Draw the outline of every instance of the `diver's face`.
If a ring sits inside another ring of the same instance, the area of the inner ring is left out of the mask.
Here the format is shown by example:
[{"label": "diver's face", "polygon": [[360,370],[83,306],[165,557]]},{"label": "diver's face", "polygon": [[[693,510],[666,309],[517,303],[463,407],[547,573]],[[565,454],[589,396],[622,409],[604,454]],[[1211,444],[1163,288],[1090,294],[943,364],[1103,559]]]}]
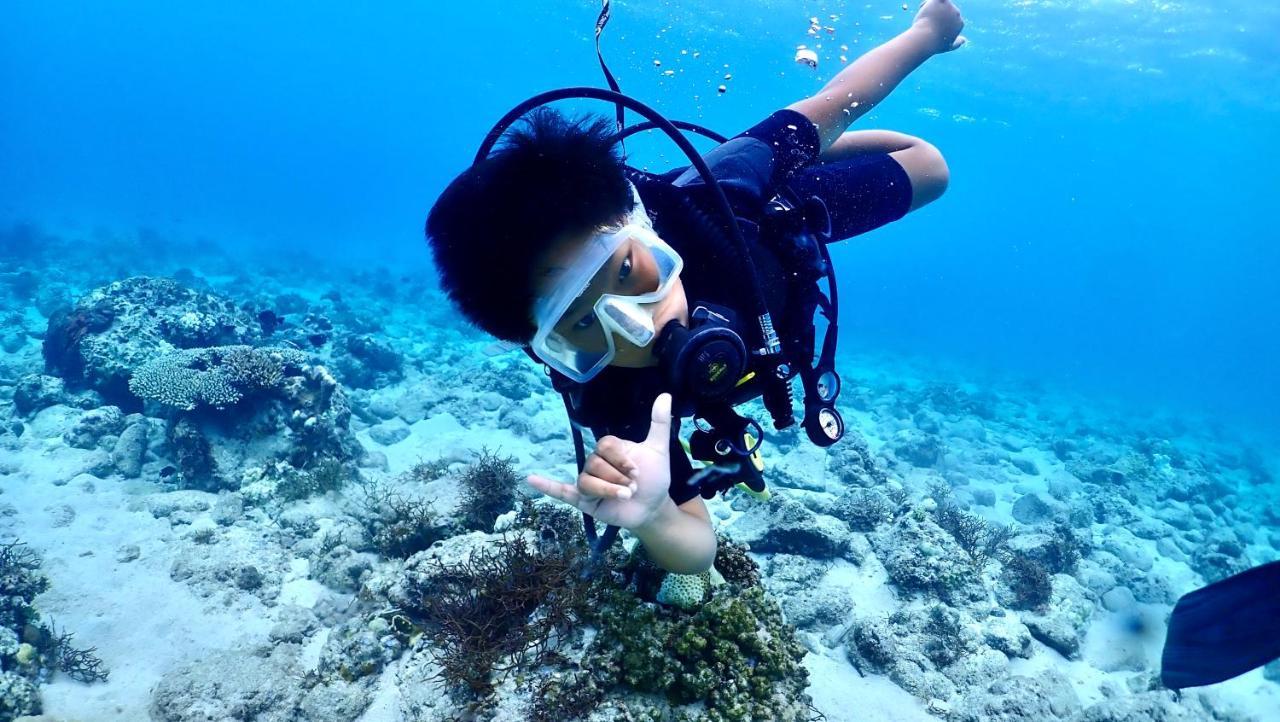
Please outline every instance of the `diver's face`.
[{"label": "diver's face", "polygon": [[[603,351],[606,346],[601,332],[600,319],[595,316],[594,303],[603,295],[638,296],[655,291],[659,285],[659,274],[655,259],[649,248],[636,239],[626,239],[595,274],[586,290],[569,308],[554,329],[568,341],[583,350]],[[577,236],[558,242],[534,270],[534,277],[542,283],[535,289],[540,295],[545,294],[558,275],[557,270],[569,265],[583,250],[590,236]],[[681,279],[676,275],[667,294],[655,303],[643,305],[652,316],[655,331],[659,332],[672,319],[687,325],[689,318],[687,302]],[[658,362],[652,351],[653,342],[641,347],[633,344],[624,337],[614,334],[613,341],[616,352],[610,366],[632,368],[655,366]]]}]

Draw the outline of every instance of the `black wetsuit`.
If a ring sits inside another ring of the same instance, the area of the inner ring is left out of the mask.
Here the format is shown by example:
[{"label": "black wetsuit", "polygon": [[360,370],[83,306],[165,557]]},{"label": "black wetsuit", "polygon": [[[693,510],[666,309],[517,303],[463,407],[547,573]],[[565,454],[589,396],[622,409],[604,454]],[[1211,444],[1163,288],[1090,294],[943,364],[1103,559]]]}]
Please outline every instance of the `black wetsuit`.
[{"label": "black wetsuit", "polygon": [[[869,153],[833,162],[818,162],[820,142],[816,127],[797,111],[782,110],[703,155],[705,160],[723,188],[737,216],[748,226],[760,223],[764,205],[784,183],[800,197],[819,196],[826,204],[832,220],[832,240],[846,239],[903,217],[909,208],[912,190],[905,170],[886,153]],[[659,176],[629,167],[627,176],[636,186],[660,236],[680,254],[686,263],[681,276],[691,311],[699,302],[741,309],[744,281],[726,270],[738,267],[720,256],[730,250],[706,241],[719,221],[701,177],[692,169],[679,168]],[[597,439],[607,434],[638,441],[647,436],[652,400],[665,389],[662,374],[655,368],[635,369],[608,367],[574,394],[574,420],[591,429]],[[780,334],[789,327],[785,270],[758,234],[746,233],[765,295]],[[679,505],[699,495],[698,490],[687,484],[694,470],[678,439],[679,422],[673,424],[671,446],[672,474],[670,496]]]}]

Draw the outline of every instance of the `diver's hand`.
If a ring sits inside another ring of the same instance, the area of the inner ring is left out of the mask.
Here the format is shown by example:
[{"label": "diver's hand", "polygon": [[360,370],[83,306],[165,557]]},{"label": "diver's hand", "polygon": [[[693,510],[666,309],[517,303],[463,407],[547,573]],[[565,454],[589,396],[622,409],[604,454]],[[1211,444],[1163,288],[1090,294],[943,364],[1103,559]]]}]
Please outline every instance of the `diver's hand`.
[{"label": "diver's hand", "polygon": [[526,481],[538,491],[561,500],[605,523],[629,529],[645,526],[658,515],[668,498],[670,475],[671,396],[665,393],[658,396],[652,408],[650,429],[647,438],[639,443],[608,436],[599,439],[596,450],[588,457],[575,485],[565,484],[536,475],[530,475]]},{"label": "diver's hand", "polygon": [[930,46],[935,53],[949,52],[962,46],[968,41],[960,33],[965,24],[959,9],[951,0],[923,0],[913,22],[912,29],[930,35]]}]

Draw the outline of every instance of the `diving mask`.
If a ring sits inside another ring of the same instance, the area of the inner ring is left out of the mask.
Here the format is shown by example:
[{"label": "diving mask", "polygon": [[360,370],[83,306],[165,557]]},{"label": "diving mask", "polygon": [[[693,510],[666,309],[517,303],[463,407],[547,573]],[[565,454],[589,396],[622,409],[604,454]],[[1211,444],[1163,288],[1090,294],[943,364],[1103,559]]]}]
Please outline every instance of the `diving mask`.
[{"label": "diving mask", "polygon": [[537,329],[530,348],[537,357],[572,380],[581,383],[590,380],[614,359],[617,351],[615,335],[638,348],[649,345],[656,336],[652,310],[666,298],[683,268],[682,258],[654,232],[642,204],[633,189],[636,206],[622,226],[603,230],[593,235],[572,264],[562,271],[552,290],[535,303],[533,316]]}]

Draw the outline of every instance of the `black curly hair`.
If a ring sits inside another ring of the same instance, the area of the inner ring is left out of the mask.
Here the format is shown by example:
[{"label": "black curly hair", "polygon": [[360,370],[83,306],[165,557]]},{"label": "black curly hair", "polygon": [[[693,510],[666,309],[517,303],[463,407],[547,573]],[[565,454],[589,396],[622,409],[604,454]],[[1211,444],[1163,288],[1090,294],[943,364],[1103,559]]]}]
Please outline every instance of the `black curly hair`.
[{"label": "black curly hair", "polygon": [[438,198],[426,221],[426,234],[444,290],[465,316],[481,329],[501,339],[521,343],[528,343],[534,331],[530,313],[534,300],[533,264],[559,240],[615,221],[632,209],[633,199],[624,172],[624,162],[613,141],[614,129],[609,121],[594,115],[571,118],[544,106],[533,111],[506,135],[501,145],[484,160],[461,172]]}]

